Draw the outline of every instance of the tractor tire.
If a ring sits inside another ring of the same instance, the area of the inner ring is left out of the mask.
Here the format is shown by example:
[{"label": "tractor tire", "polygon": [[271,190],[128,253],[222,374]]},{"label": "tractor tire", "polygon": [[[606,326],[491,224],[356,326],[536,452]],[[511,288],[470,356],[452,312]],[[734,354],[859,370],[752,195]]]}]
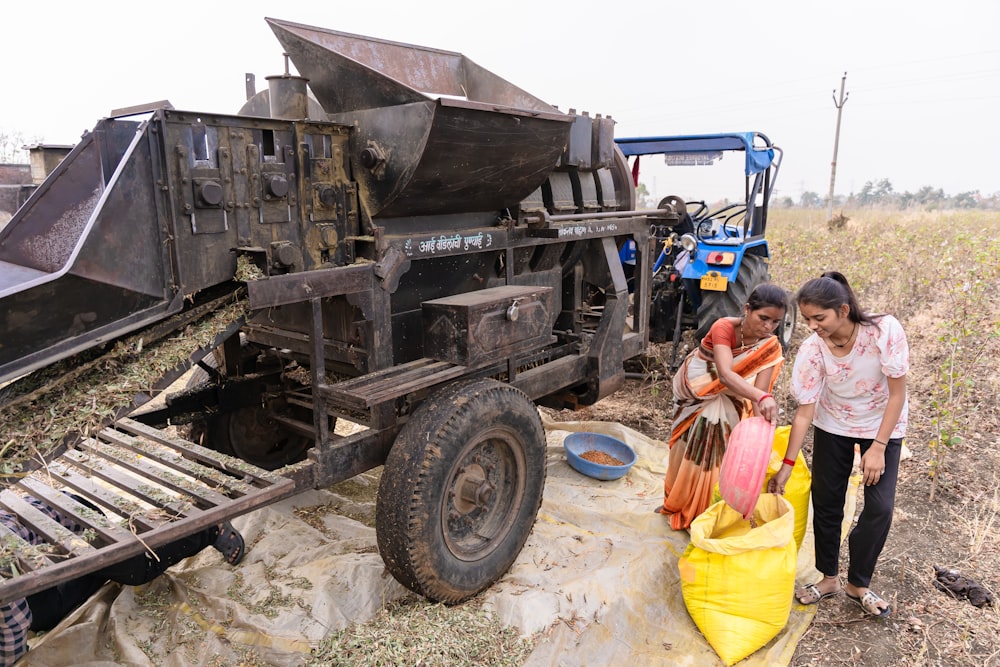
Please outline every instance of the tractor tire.
[{"label": "tractor tire", "polygon": [[459,382],[438,391],[421,404],[399,433],[384,465],[376,503],[377,546],[388,571],[407,588],[434,601],[450,604],[465,601],[490,586],[510,568],[529,536],[541,503],[546,470],[546,444],[544,431],[537,409],[529,397],[519,390],[490,378]]},{"label": "tractor tire", "polygon": [[755,255],[744,255],[736,280],[729,283],[726,292],[712,291],[702,291],[701,296],[701,303],[697,313],[698,325],[695,336],[697,341],[701,341],[718,318],[727,316],[739,317],[750,294],[755,287],[769,279],[768,267],[765,259]]},{"label": "tractor tire", "polygon": [[780,342],[783,352],[787,352],[791,344],[798,313],[798,307],[794,297],[790,297],[785,316],[781,322],[776,332]]}]

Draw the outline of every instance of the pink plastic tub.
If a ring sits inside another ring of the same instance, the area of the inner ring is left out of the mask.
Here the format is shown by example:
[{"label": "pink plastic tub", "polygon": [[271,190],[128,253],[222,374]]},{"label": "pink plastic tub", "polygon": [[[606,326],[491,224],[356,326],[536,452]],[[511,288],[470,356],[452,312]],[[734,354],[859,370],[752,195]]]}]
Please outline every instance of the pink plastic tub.
[{"label": "pink plastic tub", "polygon": [[719,492],[725,502],[743,515],[744,519],[750,518],[757,503],[766,474],[771,452],[776,426],[762,417],[752,417],[743,420],[736,426],[730,435],[720,469],[719,484]]}]

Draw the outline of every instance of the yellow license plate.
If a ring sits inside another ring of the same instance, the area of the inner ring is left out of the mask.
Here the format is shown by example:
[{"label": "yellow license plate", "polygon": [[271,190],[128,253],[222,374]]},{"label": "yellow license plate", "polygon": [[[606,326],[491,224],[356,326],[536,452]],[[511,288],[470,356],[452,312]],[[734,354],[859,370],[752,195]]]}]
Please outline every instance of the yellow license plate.
[{"label": "yellow license plate", "polygon": [[700,278],[700,286],[702,290],[719,291],[726,291],[727,289],[728,281],[726,277],[717,272],[710,272]]}]

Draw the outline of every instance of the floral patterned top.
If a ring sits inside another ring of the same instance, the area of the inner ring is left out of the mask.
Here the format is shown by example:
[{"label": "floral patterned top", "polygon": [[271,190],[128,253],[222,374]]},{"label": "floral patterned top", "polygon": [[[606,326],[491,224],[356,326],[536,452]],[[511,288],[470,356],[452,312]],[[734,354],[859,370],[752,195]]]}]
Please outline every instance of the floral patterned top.
[{"label": "floral patterned top", "polygon": [[[793,365],[791,391],[800,404],[816,404],[813,425],[831,434],[870,439],[876,437],[889,397],[887,378],[904,377],[909,368],[909,350],[904,330],[898,320],[889,314],[876,317],[876,325],[860,325],[854,346],[845,357],[835,357],[819,335],[813,334],[801,344]],[[904,403],[899,421],[892,431],[892,439],[905,436],[908,417],[908,398]]]}]

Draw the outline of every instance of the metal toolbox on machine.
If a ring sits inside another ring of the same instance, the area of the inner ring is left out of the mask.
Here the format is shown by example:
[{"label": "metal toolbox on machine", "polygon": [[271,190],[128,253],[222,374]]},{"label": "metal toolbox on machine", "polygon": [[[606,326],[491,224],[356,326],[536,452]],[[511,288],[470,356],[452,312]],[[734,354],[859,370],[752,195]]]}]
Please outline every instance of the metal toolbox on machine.
[{"label": "metal toolbox on machine", "polygon": [[541,338],[551,338],[553,291],[551,287],[506,285],[430,300],[422,303],[425,355],[434,359],[465,366],[477,366],[496,361],[517,347],[527,344],[534,345]]}]

